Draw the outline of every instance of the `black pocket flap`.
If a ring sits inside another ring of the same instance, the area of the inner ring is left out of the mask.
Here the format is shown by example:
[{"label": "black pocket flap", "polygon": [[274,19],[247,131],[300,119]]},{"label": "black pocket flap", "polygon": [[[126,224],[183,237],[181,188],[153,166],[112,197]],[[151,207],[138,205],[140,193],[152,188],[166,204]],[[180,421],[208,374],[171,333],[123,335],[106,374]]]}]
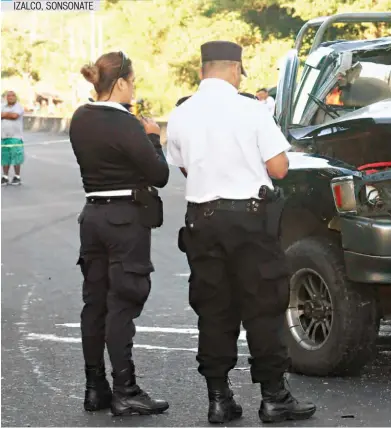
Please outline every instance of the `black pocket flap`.
[{"label": "black pocket flap", "polygon": [[129,224],[133,223],[135,220],[137,207],[125,204],[120,204],[118,205],[113,205],[107,210],[106,214],[106,218],[108,222],[114,225],[118,225]]},{"label": "black pocket flap", "polygon": [[97,258],[89,258],[81,255],[77,261],[77,265],[80,265],[81,271],[85,279],[91,282],[95,282],[100,280],[108,275],[108,267],[107,263],[105,259]]},{"label": "black pocket flap", "polygon": [[152,263],[153,262],[145,263],[141,263],[136,261],[126,260],[122,262],[122,263],[124,271],[125,272],[135,273],[141,275],[147,275],[153,272],[154,272],[154,267]]},{"label": "black pocket flap", "polygon": [[181,227],[178,234],[178,247],[180,251],[185,253],[186,251],[186,243],[185,241],[186,227]]},{"label": "black pocket flap", "polygon": [[81,224],[83,222],[85,215],[85,208],[84,206],[82,210],[79,214],[77,218],[78,223]]}]

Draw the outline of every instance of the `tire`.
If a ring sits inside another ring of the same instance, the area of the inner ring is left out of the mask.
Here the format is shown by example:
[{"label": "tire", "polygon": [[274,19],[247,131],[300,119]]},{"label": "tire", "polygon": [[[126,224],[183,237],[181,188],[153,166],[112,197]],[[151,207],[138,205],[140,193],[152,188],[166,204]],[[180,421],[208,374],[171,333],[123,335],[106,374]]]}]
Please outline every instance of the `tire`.
[{"label": "tire", "polygon": [[[290,303],[287,313],[287,338],[293,372],[313,376],[339,376],[357,374],[375,355],[379,324],[376,287],[369,285],[352,283],[347,280],[344,267],[343,253],[336,243],[326,238],[311,238],[298,241],[287,249],[286,254],[292,270]],[[320,293],[312,294],[313,298],[307,298],[319,283]],[[323,299],[318,297],[323,293]],[[304,330],[308,328],[308,335]],[[303,285],[306,278],[306,286]],[[309,328],[313,320],[312,328]]]}]

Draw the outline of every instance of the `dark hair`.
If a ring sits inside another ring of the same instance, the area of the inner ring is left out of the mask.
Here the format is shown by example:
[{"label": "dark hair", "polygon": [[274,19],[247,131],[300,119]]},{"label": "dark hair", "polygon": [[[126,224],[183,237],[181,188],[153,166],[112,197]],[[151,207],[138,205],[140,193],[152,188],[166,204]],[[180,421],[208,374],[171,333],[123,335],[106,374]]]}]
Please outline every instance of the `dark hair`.
[{"label": "dark hair", "polygon": [[93,84],[96,92],[98,94],[106,93],[113,89],[116,82],[119,78],[124,78],[126,79],[133,73],[132,62],[122,51],[118,52],[110,52],[99,57],[95,64],[87,64],[82,67],[80,71],[86,80]]},{"label": "dark hair", "polygon": [[226,68],[234,65],[236,66],[240,65],[240,61],[222,60],[215,60],[211,61],[207,61],[202,63],[202,72],[204,75],[212,72],[216,70],[221,70],[219,71],[226,69]]},{"label": "dark hair", "polygon": [[256,91],[258,92],[255,93],[263,92],[267,92],[268,94],[268,90],[266,88],[262,88]]}]

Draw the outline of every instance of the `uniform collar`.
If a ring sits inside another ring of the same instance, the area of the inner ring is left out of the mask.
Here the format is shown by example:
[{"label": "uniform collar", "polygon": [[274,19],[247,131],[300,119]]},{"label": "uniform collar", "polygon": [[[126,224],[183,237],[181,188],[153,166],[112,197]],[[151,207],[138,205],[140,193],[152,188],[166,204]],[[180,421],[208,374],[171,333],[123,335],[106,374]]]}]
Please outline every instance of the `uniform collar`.
[{"label": "uniform collar", "polygon": [[111,107],[113,108],[124,111],[125,112],[130,113],[126,108],[119,103],[111,101],[90,101],[87,103],[88,105],[97,106]]},{"label": "uniform collar", "polygon": [[199,86],[199,90],[205,90],[216,89],[222,91],[230,92],[234,94],[238,94],[238,90],[232,85],[228,82],[222,79],[216,78],[207,78],[203,80],[202,80]]}]

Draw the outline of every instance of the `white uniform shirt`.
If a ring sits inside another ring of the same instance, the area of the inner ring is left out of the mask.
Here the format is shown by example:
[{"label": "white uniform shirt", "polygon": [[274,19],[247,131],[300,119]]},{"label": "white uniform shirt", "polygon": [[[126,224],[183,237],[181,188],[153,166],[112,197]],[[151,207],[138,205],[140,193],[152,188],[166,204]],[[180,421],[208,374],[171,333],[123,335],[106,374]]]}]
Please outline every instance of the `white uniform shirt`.
[{"label": "white uniform shirt", "polygon": [[1,112],[16,113],[20,116],[16,120],[7,119],[1,119],[1,138],[3,139],[8,138],[12,138],[23,139],[23,124],[24,108],[18,103],[13,104],[15,105],[10,105],[6,104],[2,106]]},{"label": "white uniform shirt", "polygon": [[202,81],[197,92],[172,112],[169,118],[167,128],[167,161],[172,165],[185,168],[188,173],[186,183],[186,199],[190,202],[201,203],[221,198],[238,200],[242,199],[257,198],[260,187],[266,185],[273,189],[272,182],[267,172],[265,162],[291,147],[274,121],[266,107],[258,101],[239,95],[235,87],[221,79],[210,78]]},{"label": "white uniform shirt", "polygon": [[268,109],[271,114],[274,114],[275,106],[275,102],[273,98],[274,97],[269,96],[266,100],[261,100],[260,102],[265,105],[266,105]]}]

